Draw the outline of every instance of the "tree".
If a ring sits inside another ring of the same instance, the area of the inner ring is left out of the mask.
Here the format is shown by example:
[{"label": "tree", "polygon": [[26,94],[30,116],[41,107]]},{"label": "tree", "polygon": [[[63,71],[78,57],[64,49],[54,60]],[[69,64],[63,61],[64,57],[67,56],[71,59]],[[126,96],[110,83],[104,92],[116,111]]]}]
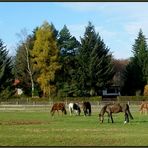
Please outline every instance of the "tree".
[{"label": "tree", "polygon": [[125,70],[123,74],[124,85],[122,89],[122,94],[127,95],[136,95],[136,92],[139,92],[139,90],[142,91],[144,83],[143,80],[143,76],[142,71],[138,64],[137,63],[138,60],[133,57],[130,60],[129,64],[127,65]]},{"label": "tree", "polygon": [[83,39],[82,37],[81,40],[81,46],[79,49],[79,55],[78,57],[80,66],[79,69],[79,79],[78,79],[80,87],[80,90],[82,90],[82,95],[86,95],[89,94],[94,95],[96,94],[98,89],[101,88],[105,87],[112,78],[114,74],[113,70],[113,66],[111,61],[112,57],[110,53],[109,55],[109,50],[105,45],[99,34],[96,33],[95,30],[94,26],[89,22],[87,27],[86,28]]},{"label": "tree", "polygon": [[123,74],[128,63],[129,63],[129,59],[113,59],[113,63],[115,71],[115,74],[113,80],[113,84],[117,86],[123,87],[123,80],[124,82],[123,78]]},{"label": "tree", "polygon": [[58,74],[59,76],[58,78],[59,82],[58,84],[59,88],[59,92],[60,92],[67,95],[73,95],[73,94],[75,91],[76,86],[75,85],[75,78],[77,67],[77,61],[76,57],[78,49],[78,48],[80,45],[80,44],[75,37],[71,35],[69,30],[68,29],[66,25],[64,25],[64,26],[59,33],[58,44],[60,51],[60,63],[62,63],[61,68],[61,69]]},{"label": "tree", "polygon": [[33,65],[34,69],[36,69],[37,70],[39,74],[37,80],[37,81],[40,85],[41,88],[43,92],[44,97],[45,96],[49,95],[50,97],[52,93],[55,89],[54,81],[55,79],[55,75],[56,71],[60,69],[59,58],[59,52],[55,38],[54,34],[53,34],[51,26],[48,22],[44,22],[42,26],[40,27],[39,28],[36,33],[36,38],[32,52],[33,60],[34,64]]},{"label": "tree", "polygon": [[96,91],[100,89],[98,88],[103,88],[111,85],[112,83],[112,79],[115,73],[113,64],[112,60],[112,56],[109,52],[109,50],[104,43],[100,36],[98,36],[97,39],[97,41],[91,53],[90,58],[90,63],[89,68],[91,81],[90,82],[91,92],[98,92]]},{"label": "tree", "polygon": [[31,93],[32,97],[34,96],[35,84],[33,77],[34,73],[32,66],[31,55],[31,50],[32,50],[35,38],[35,33],[37,31],[37,27],[34,31],[34,33],[31,35],[27,35],[27,33],[26,29],[22,30],[20,34],[17,35],[21,38],[19,39],[21,39],[19,44],[17,48],[17,53],[15,59],[15,74],[16,78],[18,78],[21,82],[21,86],[24,90],[26,94],[29,94],[30,91],[28,93],[28,88],[30,89],[30,82],[31,84]]},{"label": "tree", "polygon": [[13,82],[14,78],[12,72],[12,62],[11,57],[8,56],[8,52],[6,48],[6,47],[1,39],[0,40],[0,98],[5,99],[3,98],[8,98],[14,93],[13,90]]},{"label": "tree", "polygon": [[90,74],[89,70],[90,60],[90,56],[96,42],[97,38],[97,36],[95,32],[94,26],[89,22],[89,23],[85,30],[84,37],[79,39],[81,39],[81,45],[79,49],[79,53],[78,57],[79,65],[80,65],[78,71],[78,73],[79,77],[78,75],[79,89],[81,90],[81,94],[82,96],[88,94],[88,92],[90,88],[89,85],[90,87],[90,77],[89,73]]},{"label": "tree", "polygon": [[[134,57],[132,57],[130,63],[127,65],[124,76],[124,88],[125,92],[123,93],[135,95],[136,92],[139,91],[140,91],[140,94],[142,94],[144,89],[144,86],[147,82],[147,75],[148,69],[147,71],[148,66],[148,62],[147,64],[148,58],[148,50],[145,36],[140,28],[140,30],[138,34],[138,36],[135,40],[135,42],[133,46],[132,50]],[[129,92],[128,88],[130,88],[131,92]]]}]

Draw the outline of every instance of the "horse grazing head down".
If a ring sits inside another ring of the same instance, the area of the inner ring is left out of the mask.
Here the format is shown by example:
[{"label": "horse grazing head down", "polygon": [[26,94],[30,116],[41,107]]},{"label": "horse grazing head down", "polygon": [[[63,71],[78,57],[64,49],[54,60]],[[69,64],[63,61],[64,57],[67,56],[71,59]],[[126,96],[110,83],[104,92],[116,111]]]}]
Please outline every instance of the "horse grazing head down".
[{"label": "horse grazing head down", "polygon": [[112,113],[115,113],[124,112],[125,116],[125,119],[124,123],[128,123],[129,121],[129,116],[131,120],[132,118],[133,120],[133,117],[130,111],[129,106],[128,104],[122,104],[122,105],[118,103],[113,103],[112,105],[112,103],[108,104],[102,107],[102,108],[99,114],[99,119],[102,124],[104,120],[104,114],[107,113],[108,115],[108,123],[110,120],[110,118],[112,123],[114,122],[113,120]]},{"label": "horse grazing head down", "polygon": [[69,107],[70,117],[73,113],[73,116],[75,114],[80,116],[81,111],[80,106],[76,103],[69,103]]},{"label": "horse grazing head down", "polygon": [[85,117],[87,115],[91,116],[91,106],[90,102],[83,102],[83,106],[82,104],[84,113]]},{"label": "horse grazing head down", "polygon": [[65,104],[63,103],[57,103],[53,104],[51,111],[51,115],[53,116],[56,110],[57,111],[59,115],[59,110],[61,110],[63,115],[63,112],[66,116],[67,112],[65,106]]},{"label": "horse grazing head down", "polygon": [[139,110],[142,115],[145,111],[145,115],[146,114],[148,113],[148,102],[142,101],[141,106],[140,104],[140,109]]}]

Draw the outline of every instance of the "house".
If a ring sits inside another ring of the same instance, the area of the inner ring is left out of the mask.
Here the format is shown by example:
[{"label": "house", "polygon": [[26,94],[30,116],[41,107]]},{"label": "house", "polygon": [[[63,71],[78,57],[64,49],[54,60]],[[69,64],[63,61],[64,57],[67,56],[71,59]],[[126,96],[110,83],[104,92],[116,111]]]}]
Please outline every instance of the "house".
[{"label": "house", "polygon": [[118,96],[122,95],[120,93],[120,87],[118,86],[111,86],[102,90],[102,100],[104,101],[108,100],[106,101],[112,101],[113,99],[113,101],[117,99],[117,95]]},{"label": "house", "polygon": [[20,80],[16,79],[15,79],[13,84],[15,87],[15,91],[16,89],[15,95],[17,95],[18,96],[23,94],[23,90],[20,88],[18,88],[19,83],[20,85]]}]

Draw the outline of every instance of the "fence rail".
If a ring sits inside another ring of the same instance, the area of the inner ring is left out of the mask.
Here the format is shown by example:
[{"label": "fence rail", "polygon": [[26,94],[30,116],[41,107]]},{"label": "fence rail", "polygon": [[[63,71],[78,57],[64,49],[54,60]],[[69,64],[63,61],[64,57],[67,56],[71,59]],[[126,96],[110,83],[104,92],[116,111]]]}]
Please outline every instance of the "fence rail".
[{"label": "fence rail", "polygon": [[[49,112],[54,102],[49,102],[43,103],[35,102],[23,104],[18,104],[18,102],[13,102],[13,104],[9,102],[6,102],[2,103],[1,101],[0,106],[0,112],[6,111],[10,112],[8,111],[18,111],[35,112]],[[104,105],[108,103],[114,102],[116,101],[98,101],[94,102],[95,101],[91,102],[92,107],[92,111],[94,112],[98,112],[101,108]],[[141,101],[122,101],[119,103],[127,103],[131,106],[131,110],[133,111],[137,111],[137,109],[141,103]],[[68,106],[69,102],[65,102],[66,108],[68,111]],[[82,102],[78,102],[81,108],[82,108]]]}]

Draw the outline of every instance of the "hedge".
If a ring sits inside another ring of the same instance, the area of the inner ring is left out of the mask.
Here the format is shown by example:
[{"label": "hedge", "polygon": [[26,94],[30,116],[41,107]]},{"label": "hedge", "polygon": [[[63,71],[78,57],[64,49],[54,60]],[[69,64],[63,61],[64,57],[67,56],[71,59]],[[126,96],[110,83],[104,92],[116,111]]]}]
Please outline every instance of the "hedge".
[{"label": "hedge", "polygon": [[137,101],[148,100],[148,96],[118,96],[117,99],[119,101]]}]

